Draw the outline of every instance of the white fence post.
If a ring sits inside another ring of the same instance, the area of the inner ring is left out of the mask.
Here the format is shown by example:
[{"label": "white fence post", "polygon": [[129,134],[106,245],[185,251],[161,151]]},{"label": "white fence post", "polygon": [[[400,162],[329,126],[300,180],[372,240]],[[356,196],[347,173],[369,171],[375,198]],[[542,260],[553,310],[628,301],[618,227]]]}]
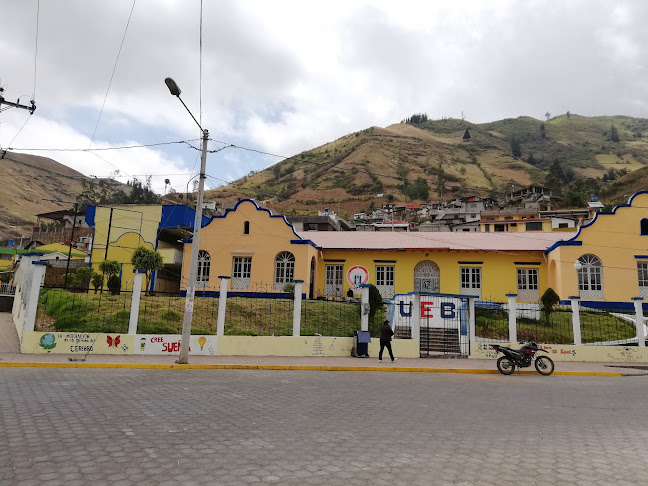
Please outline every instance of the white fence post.
[{"label": "white fence post", "polygon": [[142,285],[142,282],[145,270],[138,269],[134,269],[134,278],[132,292],[129,323],[128,334],[137,334],[137,330],[139,314]]},{"label": "white fence post", "polygon": [[581,333],[580,316],[579,311],[580,301],[580,297],[576,296],[570,296],[569,298],[571,303],[572,317],[573,335],[574,341],[574,345],[581,345],[582,343]]},{"label": "white fence post", "polygon": [[420,294],[416,293],[413,296],[411,311],[411,339],[420,341]]},{"label": "white fence post", "polygon": [[640,297],[632,298],[634,304],[636,316],[636,329],[638,344],[639,347],[645,347],[645,342],[646,338],[645,334],[643,312],[642,304],[644,299]]},{"label": "white fence post", "polygon": [[293,336],[299,337],[300,335],[301,307],[302,303],[302,290],[303,280],[294,280],[294,298],[293,321]]},{"label": "white fence post", "polygon": [[476,342],[476,323],[475,308],[475,304],[476,298],[468,298],[469,328],[469,338],[470,342]]},{"label": "white fence post", "polygon": [[40,290],[43,283],[47,266],[47,262],[36,261],[32,261],[30,267],[26,270],[31,274],[26,280],[28,284],[28,289],[23,288],[24,292],[26,289],[26,298],[25,315],[21,337],[21,343],[25,332],[34,331]]},{"label": "white fence post", "polygon": [[505,294],[508,298],[509,316],[508,314],[509,334],[509,341],[513,344],[517,343],[517,332],[516,321],[517,315],[516,304],[516,300],[517,294]]},{"label": "white fence post", "polygon": [[229,276],[219,276],[220,280],[219,302],[218,305],[217,326],[217,330],[216,334],[220,336],[224,335],[224,328],[226,312],[228,285]]},{"label": "white fence post", "polygon": [[370,310],[369,295],[369,284],[361,284],[361,331],[368,331],[369,314]]}]

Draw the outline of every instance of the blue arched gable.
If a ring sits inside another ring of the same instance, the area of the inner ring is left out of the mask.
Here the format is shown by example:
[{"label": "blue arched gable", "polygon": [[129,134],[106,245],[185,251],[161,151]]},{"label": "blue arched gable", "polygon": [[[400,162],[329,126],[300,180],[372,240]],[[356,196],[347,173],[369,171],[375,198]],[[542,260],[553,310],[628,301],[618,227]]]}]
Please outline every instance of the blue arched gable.
[{"label": "blue arched gable", "polygon": [[[274,215],[269,209],[260,207],[253,199],[245,198],[238,201],[233,209],[228,209],[221,215],[212,216],[209,222],[203,226],[208,226],[213,220],[226,218],[229,213],[237,210],[240,204],[244,202],[249,202],[253,204],[258,211],[263,211],[267,212],[270,218],[279,218],[291,229],[296,238],[295,240],[290,240],[291,244],[310,244],[317,248],[315,244],[310,240],[302,238],[301,236],[297,234],[292,224],[288,222],[284,215]],[[192,242],[192,238],[190,237],[182,241],[188,243]]]},{"label": "blue arched gable", "polygon": [[578,231],[575,236],[568,240],[562,241],[557,242],[548,248],[545,253],[548,254],[556,248],[560,246],[577,246],[582,245],[583,242],[577,241],[580,236],[582,229],[586,228],[592,225],[597,221],[599,216],[603,216],[612,215],[616,214],[617,210],[621,208],[632,207],[632,203],[635,197],[642,194],[648,194],[648,191],[639,191],[631,196],[627,204],[622,204],[614,207],[611,212],[601,212],[595,213],[594,218],[587,224],[579,227]]}]

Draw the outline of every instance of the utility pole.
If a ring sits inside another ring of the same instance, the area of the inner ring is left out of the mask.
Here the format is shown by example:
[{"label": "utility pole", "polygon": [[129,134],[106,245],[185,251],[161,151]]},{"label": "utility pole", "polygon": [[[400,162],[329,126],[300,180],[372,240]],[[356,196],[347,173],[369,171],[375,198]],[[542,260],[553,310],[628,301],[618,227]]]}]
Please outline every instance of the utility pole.
[{"label": "utility pole", "polygon": [[[16,108],[25,109],[29,111],[31,116],[35,110],[36,106],[34,100],[30,100],[30,105],[23,105],[19,103],[19,98],[15,103],[7,101],[3,96],[4,88],[0,87],[0,112],[8,109],[12,107]],[[3,104],[8,106],[6,108],[2,108]]]},{"label": "utility pole", "polygon": [[68,258],[66,268],[65,277],[63,283],[64,290],[67,286],[70,263],[71,257],[72,247],[77,216],[78,207],[78,203],[74,203],[74,216],[72,229],[70,238],[69,247]]}]

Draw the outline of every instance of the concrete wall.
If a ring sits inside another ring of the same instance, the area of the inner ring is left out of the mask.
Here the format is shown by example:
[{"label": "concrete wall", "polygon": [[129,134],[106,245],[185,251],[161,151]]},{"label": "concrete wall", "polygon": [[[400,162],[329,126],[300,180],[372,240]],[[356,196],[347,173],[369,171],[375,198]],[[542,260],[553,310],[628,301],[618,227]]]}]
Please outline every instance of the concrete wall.
[{"label": "concrete wall", "polygon": [[[85,354],[107,354],[120,355],[139,354],[160,355],[175,354],[179,353],[180,335],[140,335],[92,333],[34,332],[26,332],[23,338],[21,349],[21,353]],[[211,335],[199,336],[191,336],[190,347],[190,355],[257,356],[293,356],[297,357],[314,356],[351,356],[353,338],[309,336],[298,337],[282,336],[215,336]],[[419,340],[393,340],[393,349],[396,356],[406,358],[419,358]],[[379,355],[379,339],[373,339],[369,346],[369,355],[375,358]]]},{"label": "concrete wall", "polygon": [[[592,362],[635,363],[648,363],[648,352],[647,348],[641,348],[637,346],[605,346],[583,345],[565,345],[541,344],[540,347],[547,350],[550,358],[555,361]],[[501,353],[497,354],[488,343],[479,343],[473,342],[470,346],[471,352],[469,358],[474,359],[496,359],[502,355]],[[502,343],[502,345],[517,349],[521,346],[518,344],[512,344]],[[539,355],[545,355],[545,353],[540,352]]]}]

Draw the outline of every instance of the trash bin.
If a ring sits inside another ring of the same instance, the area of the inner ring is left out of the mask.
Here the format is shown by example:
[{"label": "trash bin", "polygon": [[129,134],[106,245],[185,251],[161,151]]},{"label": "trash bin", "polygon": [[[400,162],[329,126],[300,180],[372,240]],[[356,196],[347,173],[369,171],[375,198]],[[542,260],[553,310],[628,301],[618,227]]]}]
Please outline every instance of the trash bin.
[{"label": "trash bin", "polygon": [[354,331],[354,357],[362,358],[369,357],[368,349],[368,345],[371,341],[371,339],[369,331]]}]

